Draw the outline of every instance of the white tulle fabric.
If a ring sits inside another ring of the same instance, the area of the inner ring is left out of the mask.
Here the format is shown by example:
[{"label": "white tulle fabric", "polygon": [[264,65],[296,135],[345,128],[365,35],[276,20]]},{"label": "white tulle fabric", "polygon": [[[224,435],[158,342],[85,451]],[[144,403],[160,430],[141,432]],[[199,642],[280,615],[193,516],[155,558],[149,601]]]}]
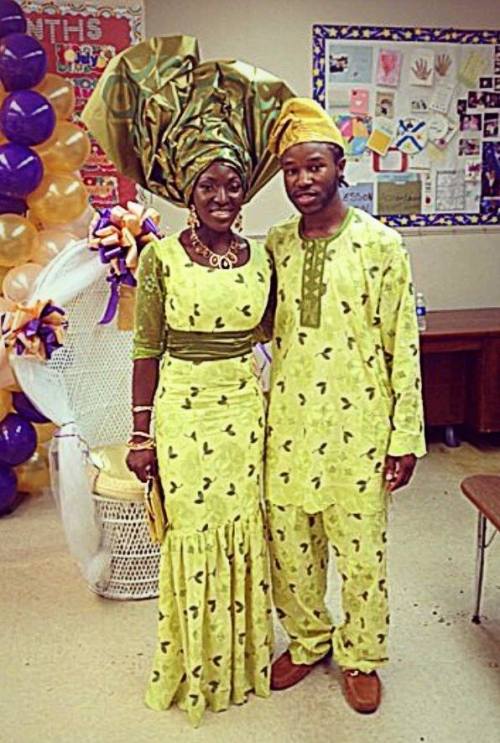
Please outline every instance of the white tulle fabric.
[{"label": "white tulle fabric", "polygon": [[105,586],[109,576],[110,556],[103,547],[101,526],[96,520],[87,469],[90,449],[95,446],[125,442],[131,429],[130,401],[132,365],[131,356],[132,333],[117,330],[115,322],[105,326],[98,325],[110,294],[106,278],[108,267],[102,264],[97,253],[90,252],[84,239],[68,246],[40,273],[29,300],[48,300],[65,309],[69,324],[63,346],[54,353],[50,361],[42,362],[29,357],[11,357],[11,363],[21,387],[41,412],[60,427],[52,443],[52,488],[59,507],[66,536],[71,553],[78,562],[85,578],[93,586]]}]

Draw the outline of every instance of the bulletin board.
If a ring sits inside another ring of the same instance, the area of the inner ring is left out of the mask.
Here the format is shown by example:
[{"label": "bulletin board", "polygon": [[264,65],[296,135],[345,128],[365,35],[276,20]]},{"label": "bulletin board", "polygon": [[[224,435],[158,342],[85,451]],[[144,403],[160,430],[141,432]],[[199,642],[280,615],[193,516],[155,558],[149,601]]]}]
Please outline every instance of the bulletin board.
[{"label": "bulletin board", "polygon": [[[47,53],[48,71],[72,79],[76,97],[74,119],[78,123],[82,111],[108,61],[119,52],[143,39],[145,17],[143,0],[110,0],[106,2],[75,0],[20,0],[28,21],[28,32],[39,40]],[[91,152],[81,172],[93,206],[102,208],[136,199],[136,185],[130,180],[121,175],[107,158],[97,142],[91,136]]]},{"label": "bulletin board", "polygon": [[500,224],[500,36],[499,32],[449,29],[326,25],[314,25],[313,30],[313,96],[329,113],[342,131],[346,144],[346,179],[349,185],[342,193],[346,201],[365,210],[394,227],[494,226]]}]

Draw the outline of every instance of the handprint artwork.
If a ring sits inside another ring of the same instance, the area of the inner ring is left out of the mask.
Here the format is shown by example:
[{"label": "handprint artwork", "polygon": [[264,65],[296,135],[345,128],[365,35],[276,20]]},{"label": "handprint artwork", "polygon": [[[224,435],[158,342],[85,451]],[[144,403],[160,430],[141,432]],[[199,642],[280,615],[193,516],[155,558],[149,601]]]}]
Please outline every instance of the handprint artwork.
[{"label": "handprint artwork", "polygon": [[432,86],[433,82],[435,65],[434,54],[433,52],[425,49],[416,50],[412,53],[410,61],[409,80],[410,85],[428,86]]},{"label": "handprint artwork", "polygon": [[448,74],[452,65],[452,60],[449,54],[444,53],[436,55],[435,64],[435,70],[437,75],[441,77],[446,77]]}]

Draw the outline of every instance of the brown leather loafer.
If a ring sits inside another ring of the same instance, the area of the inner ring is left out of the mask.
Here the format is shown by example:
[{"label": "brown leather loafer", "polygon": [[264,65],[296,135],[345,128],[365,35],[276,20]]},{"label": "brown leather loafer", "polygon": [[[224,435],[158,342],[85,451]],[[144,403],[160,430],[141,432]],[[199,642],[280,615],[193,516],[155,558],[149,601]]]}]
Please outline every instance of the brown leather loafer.
[{"label": "brown leather loafer", "polygon": [[272,664],[271,675],[271,690],[283,690],[294,686],[307,676],[312,670],[323,658],[312,664],[294,664],[289,651],[287,650]]},{"label": "brown leather loafer", "polygon": [[342,673],[345,698],[350,706],[356,711],[360,713],[367,714],[375,712],[379,707],[381,699],[381,682],[376,672],[367,673],[363,673],[356,670],[343,670]]}]

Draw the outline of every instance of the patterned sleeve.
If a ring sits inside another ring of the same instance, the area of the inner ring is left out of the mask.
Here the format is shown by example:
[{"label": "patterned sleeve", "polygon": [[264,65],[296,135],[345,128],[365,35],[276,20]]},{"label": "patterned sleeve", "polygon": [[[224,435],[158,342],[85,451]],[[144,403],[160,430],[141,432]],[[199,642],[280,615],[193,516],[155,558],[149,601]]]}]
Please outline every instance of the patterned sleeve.
[{"label": "patterned sleeve", "polygon": [[137,288],[134,323],[133,351],[132,356],[134,360],[140,359],[153,358],[159,359],[163,355],[165,346],[165,290],[161,262],[157,256],[153,241],[145,247],[140,256],[137,277]]},{"label": "patterned sleeve", "polygon": [[393,427],[388,451],[388,455],[399,456],[412,453],[419,457],[426,453],[420,368],[419,339],[409,254],[399,241],[390,252],[390,260],[384,271],[382,284],[380,304],[381,333],[385,354],[390,371],[392,389],[395,401],[392,423]]},{"label": "patterned sleeve", "polygon": [[272,269],[268,299],[264,314],[259,324],[254,331],[253,343],[267,343],[271,341],[273,337],[274,319],[277,301],[277,287],[276,276],[273,269]]}]

